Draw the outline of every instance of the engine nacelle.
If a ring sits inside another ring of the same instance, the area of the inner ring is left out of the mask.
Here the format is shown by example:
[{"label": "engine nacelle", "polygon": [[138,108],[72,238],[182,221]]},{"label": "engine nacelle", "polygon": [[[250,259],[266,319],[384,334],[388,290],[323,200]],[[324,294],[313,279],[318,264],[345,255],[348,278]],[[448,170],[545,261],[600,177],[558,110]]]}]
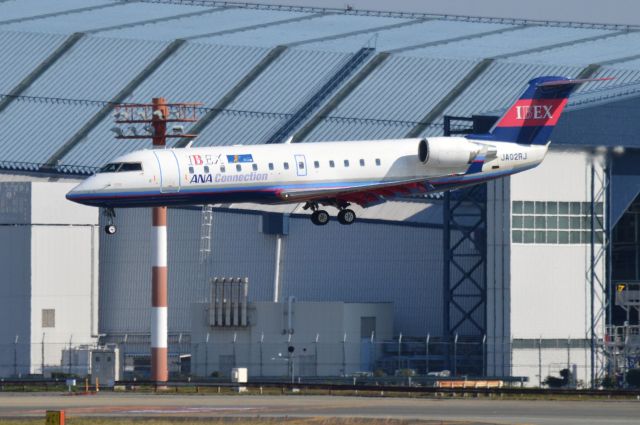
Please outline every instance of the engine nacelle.
[{"label": "engine nacelle", "polygon": [[419,142],[418,151],[418,159],[425,165],[436,168],[450,168],[456,170],[465,170],[477,155],[480,150],[480,146],[463,138],[436,137],[436,138],[423,139]]}]

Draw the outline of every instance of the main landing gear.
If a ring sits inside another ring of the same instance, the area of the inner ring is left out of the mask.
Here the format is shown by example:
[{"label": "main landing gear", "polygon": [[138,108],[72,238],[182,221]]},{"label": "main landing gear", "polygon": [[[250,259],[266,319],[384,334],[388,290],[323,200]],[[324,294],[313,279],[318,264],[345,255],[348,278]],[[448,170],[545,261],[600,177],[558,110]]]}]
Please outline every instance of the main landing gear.
[{"label": "main landing gear", "polygon": [[[310,208],[312,210],[311,219],[312,223],[319,226],[326,225],[329,221],[330,217],[327,211],[319,209],[319,205],[314,202],[307,202],[303,207],[305,210]],[[345,203],[346,204],[337,204],[336,207],[340,209],[337,218],[339,223],[345,225],[349,225],[355,222],[356,218],[356,214],[353,210],[346,208],[350,205]]]},{"label": "main landing gear", "polygon": [[106,219],[107,223],[104,228],[106,234],[111,235],[115,234],[117,230],[117,228],[114,223],[115,214],[115,210],[112,208],[106,208],[102,211]]}]

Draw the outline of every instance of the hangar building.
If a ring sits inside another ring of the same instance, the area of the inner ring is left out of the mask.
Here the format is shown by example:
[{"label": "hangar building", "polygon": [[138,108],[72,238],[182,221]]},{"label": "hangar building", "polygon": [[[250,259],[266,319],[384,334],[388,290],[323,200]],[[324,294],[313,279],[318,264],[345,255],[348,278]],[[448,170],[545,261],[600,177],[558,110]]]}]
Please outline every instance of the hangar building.
[{"label": "hangar building", "polygon": [[[113,141],[113,106],[125,102],[149,102],[152,97],[205,104],[199,121],[189,130],[199,134],[194,146],[295,142],[431,136],[468,130],[470,122],[446,117],[498,116],[534,76],[615,77],[613,81],[584,84],[574,97],[556,129],[550,154],[538,169],[467,191],[423,199],[401,199],[361,211],[354,226],[313,227],[299,206],[270,208],[242,205],[215,205],[210,226],[203,225],[204,212],[195,207],[169,210],[170,352],[176,363],[192,354],[205,334],[193,320],[194,305],[210,302],[211,276],[249,277],[249,302],[274,301],[274,281],[279,287],[278,302],[295,296],[298,302],[393,303],[393,336],[384,340],[371,369],[429,371],[447,369],[459,374],[526,377],[533,386],[567,366],[586,384],[606,373],[605,319],[618,317],[607,296],[615,280],[640,281],[637,218],[638,171],[633,166],[637,153],[640,62],[634,49],[640,39],[637,28],[629,26],[445,16],[208,1],[117,2],[106,0],[27,0],[0,3],[0,74],[0,152],[1,246],[3,270],[12,270],[1,284],[17,316],[31,321],[31,328],[5,320],[1,333],[3,375],[41,373],[61,365],[61,349],[97,343],[118,343],[131,373],[143,368],[149,344],[150,223],[148,210],[117,211],[118,235],[97,234],[96,217],[71,210],[48,242],[61,248],[53,253],[36,236],[40,225],[51,224],[34,216],[17,216],[13,193],[32,191],[31,205],[46,205],[65,182],[76,182],[116,155],[147,147],[147,141]],[[98,302],[97,329],[55,329],[60,351],[42,352],[52,330],[33,327],[50,310],[76,310],[73,298],[14,289],[41,286],[33,269],[40,264],[85,264],[93,257],[75,252],[74,247],[89,245],[99,260],[90,273],[53,274],[47,283],[55,294],[70,286],[84,295],[77,320],[91,322],[93,303]],[[342,343],[362,344],[370,335],[361,328]],[[211,252],[201,252],[203,234],[210,235]],[[16,233],[20,233],[24,255],[15,255]],[[292,335],[264,335],[281,345]],[[76,225],[92,228],[75,242]],[[343,374],[361,371],[363,362],[354,362]],[[29,357],[15,356],[23,343],[29,346]],[[98,301],[92,288],[98,275]],[[177,139],[173,146],[184,147],[187,140]]]}]

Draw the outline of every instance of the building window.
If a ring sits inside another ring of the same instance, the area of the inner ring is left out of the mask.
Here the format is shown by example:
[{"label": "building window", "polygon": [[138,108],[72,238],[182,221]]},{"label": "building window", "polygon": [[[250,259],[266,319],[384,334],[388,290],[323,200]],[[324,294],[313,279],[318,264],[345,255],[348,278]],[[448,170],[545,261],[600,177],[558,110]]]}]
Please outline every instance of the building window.
[{"label": "building window", "polygon": [[[537,244],[589,244],[591,240],[591,202],[522,201],[512,201],[512,243]],[[596,203],[594,216],[596,233],[594,235],[596,243],[602,243],[602,231],[597,229],[603,229],[603,203]]]},{"label": "building window", "polygon": [[55,309],[42,309],[42,327],[45,328],[55,328]]},{"label": "building window", "polygon": [[255,163],[253,163],[252,166],[253,171],[258,171],[258,165]]}]

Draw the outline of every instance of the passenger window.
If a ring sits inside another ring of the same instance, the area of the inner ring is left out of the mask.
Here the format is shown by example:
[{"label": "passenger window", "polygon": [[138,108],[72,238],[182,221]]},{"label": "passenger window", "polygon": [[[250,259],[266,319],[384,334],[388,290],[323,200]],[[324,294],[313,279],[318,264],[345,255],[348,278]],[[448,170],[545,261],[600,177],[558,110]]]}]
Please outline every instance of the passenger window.
[{"label": "passenger window", "polygon": [[226,166],[222,165],[220,167],[220,172],[223,173],[226,171],[225,167]]},{"label": "passenger window", "polygon": [[360,166],[365,166],[365,161],[364,159],[360,159],[359,162]]},{"label": "passenger window", "polygon": [[210,171],[208,166],[204,166],[204,173],[209,173]]},{"label": "passenger window", "polygon": [[257,171],[258,169],[258,165],[254,163],[253,165],[252,163],[252,167],[253,171]]},{"label": "passenger window", "polygon": [[284,162],[283,165],[285,170],[288,170],[289,169],[289,165],[288,162]]},{"label": "passenger window", "polygon": [[380,166],[381,164],[381,160],[378,158],[376,158],[375,161],[376,166]]},{"label": "passenger window", "polygon": [[189,168],[189,173],[192,174],[194,173],[194,169],[191,165]]},{"label": "passenger window", "polygon": [[320,167],[319,161],[314,161],[314,166],[315,168],[319,168],[319,165]]},{"label": "passenger window", "polygon": [[241,164],[236,164],[236,169],[239,173],[240,172],[242,171],[242,167]]},{"label": "passenger window", "polygon": [[336,167],[335,166],[335,164],[333,160],[330,160],[329,162],[329,166],[332,168]]},{"label": "passenger window", "polygon": [[344,167],[349,167],[349,160],[346,160],[345,158],[344,163]]},{"label": "passenger window", "polygon": [[275,170],[274,169],[274,167],[273,163],[269,163],[268,165],[268,169],[271,171]]}]

